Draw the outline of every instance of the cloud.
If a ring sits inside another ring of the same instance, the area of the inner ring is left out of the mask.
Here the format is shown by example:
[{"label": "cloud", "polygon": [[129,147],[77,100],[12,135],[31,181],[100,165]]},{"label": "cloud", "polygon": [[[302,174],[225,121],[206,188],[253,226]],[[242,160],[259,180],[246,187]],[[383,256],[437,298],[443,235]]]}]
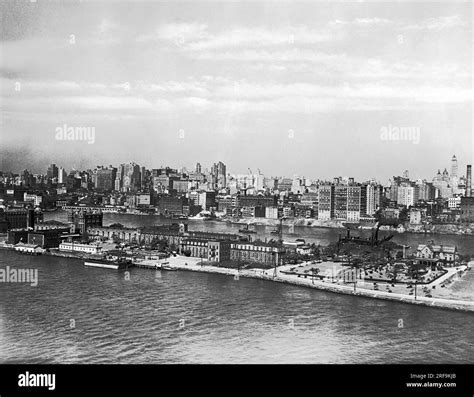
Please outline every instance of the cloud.
[{"label": "cloud", "polygon": [[171,23],[161,26],[153,32],[148,34],[142,34],[137,36],[136,40],[141,43],[145,43],[159,40],[168,41],[177,45],[183,44],[187,42],[205,39],[208,35],[207,30],[208,28],[206,24],[192,23]]},{"label": "cloud", "polygon": [[[77,116],[86,115],[95,118],[122,118],[127,117],[160,118],[171,115],[185,115],[208,112],[212,114],[226,114],[263,112],[285,114],[309,114],[313,112],[327,112],[356,109],[360,110],[415,109],[440,104],[467,104],[472,102],[472,90],[461,86],[445,84],[432,85],[428,84],[414,84],[410,81],[396,84],[380,81],[342,80],[337,83],[285,82],[258,82],[205,75],[199,79],[190,79],[186,81],[168,81],[150,84],[145,82],[131,83],[128,90],[124,89],[124,84],[120,83],[105,85],[101,84],[67,81],[34,81],[27,83],[28,90],[2,97],[2,112],[8,118],[25,117],[25,108],[35,117],[39,114],[56,120],[60,114]],[[2,85],[10,85],[14,82],[3,79]]]},{"label": "cloud", "polygon": [[226,61],[255,62],[301,62],[324,63],[328,64],[338,62],[343,62],[346,58],[346,54],[329,54],[313,50],[294,48],[294,49],[272,50],[260,50],[252,49],[235,51],[217,52],[209,51],[197,52],[190,57],[201,60]]},{"label": "cloud", "polygon": [[115,30],[120,26],[110,20],[105,18],[104,17],[98,27],[98,33],[101,34],[105,34]]},{"label": "cloud", "polygon": [[325,42],[332,42],[341,39],[342,35],[322,29],[311,29],[305,26],[282,26],[277,28],[259,27],[247,27],[243,26],[233,27],[217,32],[211,32],[207,25],[195,23],[181,23],[177,24],[168,24],[161,27],[151,34],[142,34],[137,37],[137,42],[164,41],[174,45],[183,50],[192,51],[217,50],[223,50],[233,48],[258,48],[271,46],[292,45],[304,45],[315,44]]},{"label": "cloud", "polygon": [[375,27],[392,25],[394,22],[390,20],[383,18],[379,18],[376,17],[372,18],[356,18],[350,21],[337,19],[329,22],[328,25],[332,27],[365,27],[363,28],[371,27]]},{"label": "cloud", "polygon": [[458,15],[451,16],[441,16],[439,17],[426,19],[416,24],[407,25],[402,28],[408,30],[429,30],[440,31],[445,29],[449,29],[468,26],[468,22],[464,20]]}]

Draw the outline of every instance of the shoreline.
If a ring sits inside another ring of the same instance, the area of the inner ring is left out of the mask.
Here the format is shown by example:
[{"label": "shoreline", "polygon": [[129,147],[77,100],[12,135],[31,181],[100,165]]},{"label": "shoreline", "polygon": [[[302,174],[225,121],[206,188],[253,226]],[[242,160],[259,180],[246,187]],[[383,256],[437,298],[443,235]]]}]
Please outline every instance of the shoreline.
[{"label": "shoreline", "polygon": [[[452,224],[443,224],[431,225],[435,230],[431,229],[427,230],[419,230],[421,225],[416,225],[408,226],[406,229],[404,224],[402,232],[396,228],[386,228],[382,226],[379,231],[382,231],[399,234],[412,234],[432,236],[435,235],[468,236],[474,236],[474,224],[466,224],[462,225]],[[288,227],[292,226],[296,228],[302,227],[341,230],[345,230],[344,221],[332,220],[323,221],[315,218],[295,218],[281,222],[282,225]],[[255,226],[278,227],[280,223],[280,219],[260,218],[237,219],[227,218],[217,218],[209,220],[202,218],[191,218],[186,221],[195,222],[210,222],[225,223],[237,225],[244,225],[249,224]],[[158,214],[138,213],[104,212],[105,215],[134,216],[151,216],[174,221],[179,221],[179,219],[174,219]],[[360,224],[354,223],[358,226],[357,230],[370,230],[374,228],[376,224]],[[444,227],[462,227],[462,231],[442,230],[436,230],[437,227]],[[63,211],[61,208],[57,211],[52,212],[52,214]]]},{"label": "shoreline", "polygon": [[[411,295],[375,290],[370,290],[359,286],[355,291],[353,285],[341,284],[333,282],[303,277],[299,277],[295,274],[287,274],[288,270],[296,265],[285,265],[278,267],[276,277],[273,269],[244,269],[240,270],[224,267],[208,265],[200,265],[200,258],[181,256],[159,259],[133,261],[133,267],[144,268],[155,270],[156,266],[166,262],[168,266],[175,270],[190,271],[231,276],[237,280],[241,277],[277,282],[321,290],[341,294],[359,296],[375,299],[392,301],[465,312],[474,312],[474,301],[444,298],[419,296],[415,297]],[[474,262],[470,261],[468,266],[461,266],[435,280],[431,284],[437,281],[437,285],[449,281],[456,275],[464,273]],[[88,254],[76,255],[72,253],[47,252],[41,255],[60,257],[71,259],[82,260],[90,259]],[[20,255],[29,255],[19,253],[10,247],[0,245],[0,249],[5,249]]]},{"label": "shoreline", "polygon": [[[282,225],[288,227],[292,226],[296,228],[303,227],[340,230],[344,230],[347,228],[341,223],[345,222],[335,220],[327,221],[323,221],[313,218],[293,218],[293,220],[282,221]],[[442,235],[465,236],[474,236],[474,229],[467,225],[464,227],[469,230],[468,232],[458,231],[459,232],[440,230],[428,230],[404,229],[401,231],[396,228],[386,228],[382,226],[379,231],[381,231],[399,234],[405,234]],[[280,222],[279,220],[266,218],[254,218],[234,220],[227,218],[217,218],[207,222],[212,221],[222,223],[227,223],[237,225],[244,225],[248,224],[254,226],[274,227],[275,228],[279,226]],[[374,228],[376,224],[370,225],[353,223],[358,226],[357,230],[370,230]],[[191,221],[204,221],[201,219],[188,219]],[[445,226],[458,226],[453,224],[446,224]]]},{"label": "shoreline", "polygon": [[[295,265],[286,265],[278,267],[276,277],[273,276],[275,269],[249,269],[239,270],[223,267],[206,265],[200,266],[198,258],[186,257],[179,256],[156,261],[150,261],[150,268],[153,269],[151,262],[158,264],[164,262],[168,262],[168,266],[178,270],[225,275],[234,277],[235,281],[242,277],[277,282],[306,287],[341,294],[359,296],[375,299],[388,300],[402,303],[413,304],[444,309],[466,312],[474,312],[474,301],[469,301],[456,299],[438,298],[418,296],[416,300],[414,296],[366,289],[359,287],[354,291],[353,285],[345,285],[317,280],[312,281],[311,277],[307,278],[303,278],[283,273],[286,270]],[[461,271],[465,271],[467,267],[448,275],[443,281],[446,281]],[[147,267],[145,264],[139,267]],[[440,284],[441,280],[437,282]]]}]

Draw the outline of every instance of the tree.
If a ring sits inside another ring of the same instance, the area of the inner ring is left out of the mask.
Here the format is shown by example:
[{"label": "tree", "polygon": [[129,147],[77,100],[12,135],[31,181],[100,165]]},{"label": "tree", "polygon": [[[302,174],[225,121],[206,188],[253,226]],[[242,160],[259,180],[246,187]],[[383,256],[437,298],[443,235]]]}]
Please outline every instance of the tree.
[{"label": "tree", "polygon": [[165,239],[159,239],[158,242],[158,249],[161,251],[166,251],[166,250],[168,247],[168,241]]},{"label": "tree", "polygon": [[314,277],[319,274],[320,270],[319,268],[311,268],[312,278],[312,284],[314,284]]},{"label": "tree", "polygon": [[402,223],[407,222],[408,218],[408,214],[409,212],[407,208],[405,207],[403,207],[399,214],[399,221]]},{"label": "tree", "polygon": [[351,256],[349,253],[349,266],[350,266],[353,273],[354,279],[354,292],[356,291],[356,287],[357,281],[358,271],[360,270],[362,263],[361,259],[359,258],[355,258],[352,260],[351,261]]},{"label": "tree", "polygon": [[152,249],[156,249],[158,246],[159,242],[158,238],[154,237],[150,242],[149,244],[151,248]]}]

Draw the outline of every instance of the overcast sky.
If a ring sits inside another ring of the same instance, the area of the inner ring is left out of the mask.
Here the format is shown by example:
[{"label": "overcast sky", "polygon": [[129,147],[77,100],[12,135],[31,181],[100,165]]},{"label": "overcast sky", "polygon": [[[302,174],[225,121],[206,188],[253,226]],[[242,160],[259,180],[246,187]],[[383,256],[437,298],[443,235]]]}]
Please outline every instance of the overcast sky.
[{"label": "overcast sky", "polygon": [[[70,1],[60,2],[36,1],[1,2],[1,123],[0,142],[1,169],[18,171],[27,168],[43,173],[50,162],[76,169],[133,161],[150,168],[165,165],[193,168],[197,161],[207,166],[220,160],[227,164],[228,172],[241,173],[259,168],[265,175],[303,175],[314,179],[341,175],[363,180],[374,177],[383,182],[407,169],[412,177],[432,178],[438,168],[448,167],[452,154],[457,154],[461,176],[473,159],[472,94],[472,5],[468,2],[427,3],[303,2],[120,2]],[[55,140],[55,129],[61,125],[95,127],[95,144]],[[381,139],[382,127],[418,127],[419,142]]]}]

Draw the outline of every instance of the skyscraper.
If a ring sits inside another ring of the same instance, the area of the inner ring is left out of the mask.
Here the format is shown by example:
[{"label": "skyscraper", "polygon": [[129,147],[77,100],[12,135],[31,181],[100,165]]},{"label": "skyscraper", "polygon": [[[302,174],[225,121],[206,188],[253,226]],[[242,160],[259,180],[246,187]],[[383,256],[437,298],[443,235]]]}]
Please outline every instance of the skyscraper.
[{"label": "skyscraper", "polygon": [[201,164],[198,162],[196,165],[196,173],[200,174],[202,169]]},{"label": "skyscraper", "polygon": [[121,191],[123,184],[124,168],[124,164],[120,164],[122,165],[119,165],[116,175],[114,190],[119,191]]},{"label": "skyscraper", "polygon": [[471,165],[467,165],[466,180],[466,189],[465,196],[467,197],[471,197],[472,195],[472,167]]},{"label": "skyscraper", "polygon": [[402,186],[399,186],[398,191],[397,204],[400,205],[406,206],[407,208],[412,206],[414,205],[414,201],[415,191],[414,187],[408,184],[406,184]]},{"label": "skyscraper", "polygon": [[65,169],[63,167],[59,167],[58,174],[58,183],[61,184],[65,184],[66,182],[67,173]]},{"label": "skyscraper", "polygon": [[30,179],[31,175],[26,168],[23,172],[22,177],[24,186],[29,187],[30,185]]},{"label": "skyscraper", "polygon": [[143,165],[141,168],[140,175],[140,183],[141,189],[145,189],[146,185],[146,175],[147,177],[146,169]]},{"label": "skyscraper", "polygon": [[49,179],[53,179],[58,177],[58,167],[54,163],[50,165],[47,170],[47,178]]},{"label": "skyscraper", "polygon": [[101,167],[96,170],[95,185],[95,189],[103,191],[109,191],[114,189],[114,185],[116,177],[117,169],[112,167],[106,168],[108,167]]},{"label": "skyscraper", "polygon": [[458,174],[458,166],[457,159],[455,155],[453,155],[451,162],[451,178],[457,178]]},{"label": "skyscraper", "polygon": [[122,191],[126,192],[133,191],[137,191],[140,187],[140,166],[132,162],[124,165],[123,178]]},{"label": "skyscraper", "polygon": [[334,215],[334,186],[330,184],[325,184],[323,185],[319,185],[318,194],[318,220],[327,220],[331,219]]},{"label": "skyscraper", "polygon": [[211,171],[211,180],[212,186],[213,188],[218,190],[222,189],[226,187],[226,165],[221,162],[217,162],[219,163],[213,165]]},{"label": "skyscraper", "polygon": [[380,206],[381,187],[373,183],[366,183],[361,188],[361,214],[368,215],[373,215],[377,210]]}]

